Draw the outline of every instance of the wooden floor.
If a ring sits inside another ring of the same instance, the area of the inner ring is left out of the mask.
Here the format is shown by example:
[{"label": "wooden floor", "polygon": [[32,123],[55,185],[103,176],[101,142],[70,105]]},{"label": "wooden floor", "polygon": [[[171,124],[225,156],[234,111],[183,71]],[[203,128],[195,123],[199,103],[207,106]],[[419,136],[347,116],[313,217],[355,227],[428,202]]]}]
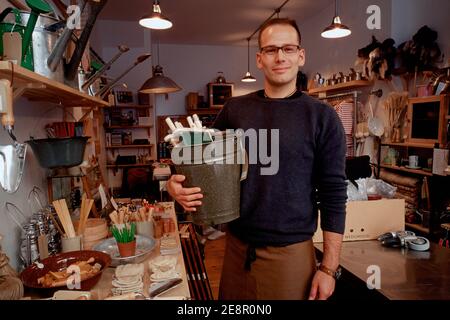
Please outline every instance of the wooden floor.
[{"label": "wooden floor", "polygon": [[218,297],[219,287],[224,255],[225,249],[225,242],[226,236],[216,240],[206,240],[205,247],[205,264],[209,280],[215,301]]}]

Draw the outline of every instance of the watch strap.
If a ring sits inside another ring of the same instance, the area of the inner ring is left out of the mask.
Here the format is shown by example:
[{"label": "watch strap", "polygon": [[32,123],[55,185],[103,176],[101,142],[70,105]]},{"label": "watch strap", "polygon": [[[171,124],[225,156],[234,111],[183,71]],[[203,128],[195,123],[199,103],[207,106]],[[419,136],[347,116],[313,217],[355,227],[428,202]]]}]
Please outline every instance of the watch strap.
[{"label": "watch strap", "polygon": [[318,270],[319,270],[329,275],[335,279],[337,279],[337,270],[333,270],[328,268],[321,264],[320,264],[318,268]]}]

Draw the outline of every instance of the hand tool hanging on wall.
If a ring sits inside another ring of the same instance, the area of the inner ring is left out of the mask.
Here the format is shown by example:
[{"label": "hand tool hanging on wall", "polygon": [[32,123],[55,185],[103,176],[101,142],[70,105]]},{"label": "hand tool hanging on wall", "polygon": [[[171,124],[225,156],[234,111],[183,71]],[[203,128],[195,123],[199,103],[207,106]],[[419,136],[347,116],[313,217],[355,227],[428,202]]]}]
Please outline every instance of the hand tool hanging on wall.
[{"label": "hand tool hanging on wall", "polygon": [[[94,25],[99,14],[106,4],[108,0],[81,0],[81,12],[83,12],[87,4],[90,8],[86,23],[80,36],[76,42],[76,46],[69,62],[65,64],[65,79],[70,81],[74,79],[78,71],[78,68],[87,44]],[[66,25],[62,35],[58,42],[55,46],[50,56],[46,62],[51,70],[56,68],[66,50],[68,43],[71,38],[72,34],[71,26]]]},{"label": "hand tool hanging on wall", "polygon": [[89,1],[90,8],[89,15],[81,35],[77,42],[76,47],[69,62],[66,67],[65,74],[67,80],[73,80],[77,74],[79,65],[83,55],[91,33],[97,18],[99,14],[106,4],[108,0],[97,0],[93,1]]},{"label": "hand tool hanging on wall", "polygon": [[[55,46],[47,60],[47,64],[49,68],[52,72],[56,71],[61,59],[65,52],[70,39],[72,35],[72,29],[66,24],[63,32],[60,36]],[[81,0],[81,4],[80,15],[84,10],[86,6],[87,1]]]},{"label": "hand tool hanging on wall", "polygon": [[82,88],[85,89],[89,87],[92,84],[105,73],[118,58],[124,53],[128,51],[129,51],[129,47],[128,47],[124,45],[120,45],[119,47],[118,45],[119,52],[106,64],[99,70],[93,75],[89,78],[87,80],[83,85]]},{"label": "hand tool hanging on wall", "polygon": [[123,77],[134,68],[141,63],[147,59],[152,55],[150,54],[146,54],[139,56],[133,64],[120,75],[117,77],[109,84],[100,90],[96,95],[97,96],[101,98],[104,98],[111,88]]},{"label": "hand tool hanging on wall", "polygon": [[13,132],[14,127],[13,104],[13,91],[10,80],[5,79],[0,79],[0,115],[2,115],[1,120],[3,126],[13,141],[13,144],[4,146],[0,145],[0,184],[3,190],[9,193],[14,193],[18,189],[21,182],[24,168],[26,152],[26,144],[20,143],[17,140]]}]

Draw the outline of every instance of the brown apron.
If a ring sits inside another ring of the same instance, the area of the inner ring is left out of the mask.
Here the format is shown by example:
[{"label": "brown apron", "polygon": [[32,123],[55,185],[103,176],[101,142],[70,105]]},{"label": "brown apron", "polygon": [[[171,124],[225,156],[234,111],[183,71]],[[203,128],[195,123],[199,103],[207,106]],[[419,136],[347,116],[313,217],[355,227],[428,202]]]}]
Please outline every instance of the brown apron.
[{"label": "brown apron", "polygon": [[[254,248],[252,256],[249,246],[228,232],[219,294],[219,300],[299,300],[308,298],[311,282],[316,270],[316,262],[314,248],[312,240],[302,242],[282,247],[269,246],[258,248]],[[249,262],[249,253],[252,258]]]}]

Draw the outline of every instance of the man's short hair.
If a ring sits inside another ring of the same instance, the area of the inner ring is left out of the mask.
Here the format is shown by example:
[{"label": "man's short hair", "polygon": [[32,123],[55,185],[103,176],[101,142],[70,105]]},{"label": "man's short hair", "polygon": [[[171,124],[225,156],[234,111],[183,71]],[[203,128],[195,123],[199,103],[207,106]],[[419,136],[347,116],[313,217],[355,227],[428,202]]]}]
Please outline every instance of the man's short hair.
[{"label": "man's short hair", "polygon": [[301,34],[297,24],[295,20],[288,18],[276,18],[266,21],[260,28],[258,38],[258,42],[260,49],[261,47],[261,36],[264,30],[273,25],[287,25],[291,26],[296,30],[298,37],[299,41],[299,45],[301,45]]}]

